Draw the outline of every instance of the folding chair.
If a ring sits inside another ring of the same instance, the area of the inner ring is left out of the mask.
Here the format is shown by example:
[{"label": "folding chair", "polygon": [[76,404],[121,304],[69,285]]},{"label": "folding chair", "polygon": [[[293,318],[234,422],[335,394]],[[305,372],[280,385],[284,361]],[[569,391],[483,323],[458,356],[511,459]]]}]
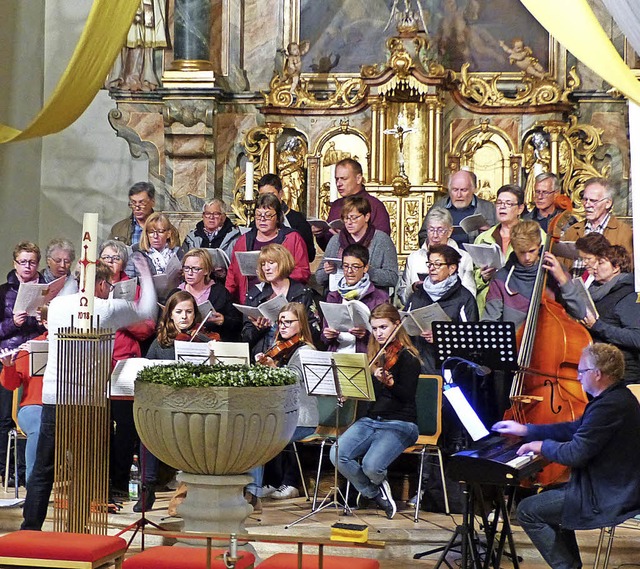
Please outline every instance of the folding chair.
[{"label": "folding chair", "polygon": [[438,441],[442,428],[442,390],[443,384],[442,377],[438,375],[419,375],[416,397],[417,411],[417,421],[419,429],[419,436],[416,444],[404,450],[405,454],[419,455],[420,459],[417,495],[414,514],[414,522],[418,522],[422,490],[422,482],[426,455],[431,455],[437,457],[441,478],[445,508],[446,513],[449,514],[449,506],[444,473],[442,452],[438,445]]},{"label": "folding chair", "polygon": [[[303,483],[305,494],[308,500],[308,493],[296,444],[310,444],[321,445],[312,505],[312,512],[316,509],[324,449],[327,443],[333,444],[337,438],[354,422],[356,414],[357,400],[346,400],[340,409],[337,417],[336,398],[327,396],[317,396],[319,416],[319,424],[314,433],[302,440],[293,443],[293,447]],[[336,417],[339,421],[336,427]]]}]

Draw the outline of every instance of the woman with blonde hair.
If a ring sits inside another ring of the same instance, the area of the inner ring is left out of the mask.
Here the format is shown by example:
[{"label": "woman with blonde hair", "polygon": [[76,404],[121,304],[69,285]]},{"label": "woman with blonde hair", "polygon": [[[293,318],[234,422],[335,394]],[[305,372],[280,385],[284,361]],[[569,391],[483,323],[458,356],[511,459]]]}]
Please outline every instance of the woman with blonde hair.
[{"label": "woman with blonde hair", "polygon": [[[320,333],[317,307],[314,300],[313,292],[309,287],[291,279],[291,275],[295,267],[295,262],[293,256],[284,246],[277,244],[269,244],[261,249],[258,260],[257,271],[260,283],[250,288],[246,296],[246,305],[256,307],[279,295],[284,296],[288,302],[299,302],[305,306],[315,345]],[[255,319],[246,317],[244,323],[241,334],[242,340],[249,343],[252,355],[264,352],[272,345],[277,333],[277,324],[264,317]]]},{"label": "woman with blonde hair", "polygon": [[[183,255],[180,245],[180,240],[177,228],[171,222],[165,214],[158,212],[154,212],[146,220],[140,243],[132,246],[132,253],[127,264],[125,271],[129,277],[138,276],[133,259],[141,256],[145,259],[153,275],[165,274],[171,259],[175,257],[181,259]],[[161,302],[165,298],[159,298]]]},{"label": "woman with blonde hair", "polygon": [[[370,320],[372,331],[369,341],[368,353],[374,379],[375,400],[370,406],[366,414],[349,427],[330,451],[331,460],[358,491],[359,497],[374,500],[390,520],[395,515],[397,508],[387,480],[387,468],[405,449],[414,444],[418,437],[416,398],[417,384],[421,365],[417,350],[401,324],[400,314],[393,305],[385,303],[378,306],[371,312]],[[335,454],[336,445],[339,449],[339,456]]]}]

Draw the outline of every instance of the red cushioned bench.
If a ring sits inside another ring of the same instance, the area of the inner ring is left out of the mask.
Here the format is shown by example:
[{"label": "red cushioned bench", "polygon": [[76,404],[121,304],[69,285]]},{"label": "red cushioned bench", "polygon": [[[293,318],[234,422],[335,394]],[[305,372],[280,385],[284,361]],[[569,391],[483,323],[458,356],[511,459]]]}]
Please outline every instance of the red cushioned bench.
[{"label": "red cushioned bench", "polygon": [[25,530],[21,530],[0,537],[0,567],[7,567],[13,566],[51,568],[78,569],[96,569],[103,566],[121,569],[127,547],[126,541],[120,537],[58,532],[45,532]]},{"label": "red cushioned bench", "polygon": [[[207,548],[198,548],[175,546],[158,546],[149,548],[142,552],[134,555],[127,559],[124,563],[123,569],[207,569]],[[254,569],[255,557],[252,553],[244,551],[238,551],[239,558],[234,569]],[[224,560],[225,549],[211,549],[211,569],[227,569]]]},{"label": "red cushioned bench", "polygon": [[[259,564],[258,569],[319,569],[320,565],[320,559],[318,555],[302,555],[302,565],[299,565],[299,556],[295,553],[278,553],[266,559]],[[360,558],[341,556],[336,556],[322,555],[322,569],[379,569],[380,565],[376,559]]]}]

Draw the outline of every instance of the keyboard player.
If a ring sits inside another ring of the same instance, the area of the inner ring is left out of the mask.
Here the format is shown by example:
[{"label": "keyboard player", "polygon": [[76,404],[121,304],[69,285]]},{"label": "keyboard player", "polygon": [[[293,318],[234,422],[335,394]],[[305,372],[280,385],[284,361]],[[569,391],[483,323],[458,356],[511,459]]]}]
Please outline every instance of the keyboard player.
[{"label": "keyboard player", "polygon": [[552,461],[571,467],[570,481],[562,487],[551,488],[522,500],[518,507],[517,519],[548,565],[554,569],[575,569],[582,566],[574,530],[599,528],[615,525],[640,513],[640,404],[624,383],[624,357],[619,349],[609,344],[593,344],[584,349],[579,362],[578,374],[584,390],[592,397],[581,418],[573,422],[543,425],[521,424],[511,421],[499,421],[492,429],[502,434],[521,436],[526,441],[517,451],[520,456],[532,452]]}]

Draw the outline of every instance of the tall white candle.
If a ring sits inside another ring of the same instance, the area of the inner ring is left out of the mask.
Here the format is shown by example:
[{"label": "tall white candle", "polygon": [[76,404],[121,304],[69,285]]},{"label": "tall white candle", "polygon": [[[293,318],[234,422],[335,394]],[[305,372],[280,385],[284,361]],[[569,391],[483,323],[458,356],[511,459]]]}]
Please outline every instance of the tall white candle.
[{"label": "tall white candle", "polygon": [[254,199],[254,164],[252,160],[247,160],[246,165],[245,176],[246,180],[245,183],[245,200],[250,201]]},{"label": "tall white candle", "polygon": [[74,321],[74,325],[83,330],[89,331],[94,309],[97,247],[98,231],[98,213],[85,213],[83,217],[83,225],[80,255],[80,281],[79,285],[80,299],[80,304]]},{"label": "tall white candle", "polygon": [[336,168],[335,164],[330,166],[330,192],[329,199],[330,203],[334,202],[340,197],[336,183],[335,174],[336,176]]}]

